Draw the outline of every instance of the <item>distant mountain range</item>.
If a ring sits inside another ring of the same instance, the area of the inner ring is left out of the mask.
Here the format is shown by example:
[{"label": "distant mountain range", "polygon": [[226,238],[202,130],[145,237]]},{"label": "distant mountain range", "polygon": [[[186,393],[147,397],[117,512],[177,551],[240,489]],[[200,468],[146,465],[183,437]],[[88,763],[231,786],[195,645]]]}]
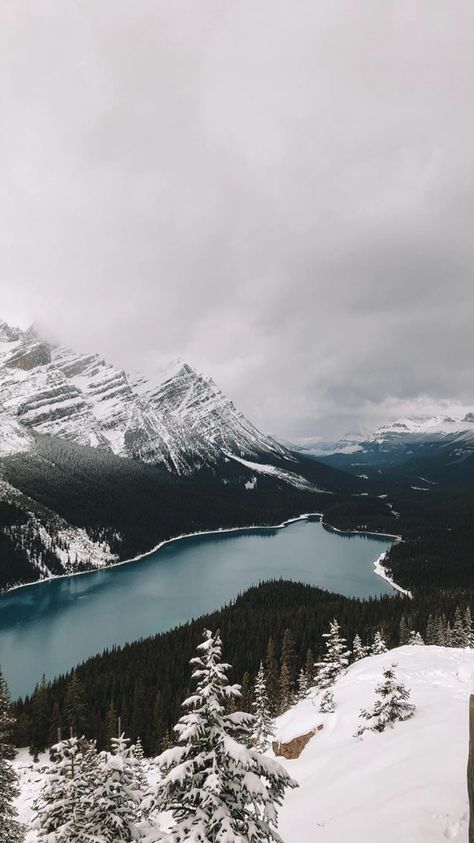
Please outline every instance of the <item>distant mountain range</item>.
[{"label": "distant mountain range", "polygon": [[416,459],[436,459],[448,464],[469,461],[474,457],[474,412],[468,412],[463,417],[455,418],[448,416],[416,416],[403,418],[380,426],[372,433],[349,434],[336,442],[315,441],[304,446],[284,444],[294,450],[313,457],[329,465],[357,474],[370,467],[387,467],[404,465]]}]

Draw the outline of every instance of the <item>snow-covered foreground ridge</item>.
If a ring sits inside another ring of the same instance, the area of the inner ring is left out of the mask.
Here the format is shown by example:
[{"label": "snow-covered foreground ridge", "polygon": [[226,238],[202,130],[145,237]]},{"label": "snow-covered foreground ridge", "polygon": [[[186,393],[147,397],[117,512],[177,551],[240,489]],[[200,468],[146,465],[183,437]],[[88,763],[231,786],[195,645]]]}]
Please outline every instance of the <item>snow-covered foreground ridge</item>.
[{"label": "snow-covered foreground ridge", "polygon": [[[378,656],[371,656],[353,664],[334,687],[336,707],[335,714],[319,714],[319,697],[315,693],[292,708],[277,720],[277,740],[287,742],[322,725],[296,760],[279,759],[301,787],[288,793],[281,813],[279,830],[285,843],[387,843],[435,843],[450,840],[466,843],[468,822],[466,775],[468,744],[468,697],[474,686],[474,652],[470,650],[425,646],[404,646]],[[355,738],[361,708],[371,706],[375,700],[374,689],[381,679],[383,668],[397,661],[397,675],[411,691],[410,699],[416,706],[415,717],[381,733],[367,732],[361,740]]]},{"label": "snow-covered foreground ridge", "polygon": [[[430,646],[404,646],[382,655],[368,657],[352,665],[334,687],[336,710],[334,714],[319,714],[319,698],[315,692],[278,719],[276,739],[287,742],[322,725],[296,760],[279,759],[300,787],[287,793],[280,815],[279,831],[285,843],[410,843],[443,843],[447,840],[467,843],[468,808],[466,786],[466,769],[468,745],[468,697],[474,685],[474,651]],[[374,689],[381,679],[383,669],[394,661],[398,663],[397,676],[411,691],[411,700],[416,706],[415,717],[381,733],[366,733],[362,739],[355,739],[361,707],[371,707],[375,698]],[[21,793],[18,803],[21,818],[31,829],[32,803],[44,780],[44,762],[34,766],[26,750],[21,750],[15,763],[20,775]],[[36,834],[29,830],[26,843],[37,843]],[[151,767],[150,784],[157,775]]]}]

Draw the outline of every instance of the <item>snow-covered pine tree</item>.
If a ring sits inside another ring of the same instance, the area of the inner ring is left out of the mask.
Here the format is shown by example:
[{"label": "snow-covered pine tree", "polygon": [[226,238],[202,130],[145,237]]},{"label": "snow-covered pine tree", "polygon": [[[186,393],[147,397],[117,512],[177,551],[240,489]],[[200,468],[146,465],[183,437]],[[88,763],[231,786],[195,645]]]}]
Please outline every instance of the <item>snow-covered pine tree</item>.
[{"label": "snow-covered pine tree", "polygon": [[17,777],[11,763],[15,754],[12,741],[12,731],[14,724],[7,685],[0,668],[0,843],[20,843],[24,837],[24,830],[19,822],[13,803],[14,798],[18,795],[18,786]]},{"label": "snow-covered pine tree", "polygon": [[421,635],[418,631],[412,630],[411,629],[408,644],[411,645],[424,645],[424,643],[423,639]]},{"label": "snow-covered pine tree", "polygon": [[373,644],[371,648],[371,655],[380,655],[388,652],[388,650],[384,639],[380,631],[378,629],[374,636]]},{"label": "snow-covered pine tree", "polygon": [[44,785],[35,804],[36,817],[34,823],[38,839],[47,843],[72,843],[84,839],[79,836],[82,830],[81,806],[93,787],[97,762],[97,754],[94,745],[83,738],[79,739],[74,737],[58,743],[51,748],[51,760]]},{"label": "snow-covered pine tree", "polygon": [[330,624],[329,632],[322,635],[326,640],[326,651],[323,656],[322,661],[315,664],[316,670],[315,683],[318,688],[325,689],[333,686],[339,676],[343,674],[347,668],[349,661],[350,653],[346,646],[346,640],[341,636],[338,622],[335,618]]},{"label": "snow-covered pine tree", "polygon": [[335,702],[334,695],[331,689],[329,687],[324,693],[321,699],[319,709],[321,713],[333,713],[335,710]]},{"label": "snow-covered pine tree", "polygon": [[463,616],[460,608],[458,605],[455,610],[454,621],[453,627],[451,633],[451,646],[463,648],[468,646],[469,639],[465,629]]},{"label": "snow-covered pine tree", "polygon": [[362,644],[359,634],[356,634],[354,638],[353,643],[352,653],[353,661],[357,661],[364,658],[368,655],[368,648]]},{"label": "snow-covered pine tree", "polygon": [[132,747],[133,756],[136,760],[136,768],[135,772],[138,788],[142,793],[146,793],[148,789],[148,781],[145,766],[145,758],[140,736]]},{"label": "snow-covered pine tree", "polygon": [[137,838],[137,828],[142,816],[140,805],[146,795],[140,788],[137,774],[138,764],[128,740],[123,736],[112,739],[112,751],[100,753],[94,773],[94,777],[90,779],[91,786],[81,799],[78,812],[82,836],[79,840],[92,840],[107,843],[129,843]]},{"label": "snow-covered pine tree", "polygon": [[473,649],[474,645],[474,632],[472,616],[470,607],[468,605],[464,613],[464,629],[465,629],[467,644],[465,645]]},{"label": "snow-covered pine tree", "polygon": [[259,752],[263,752],[268,748],[271,738],[274,733],[271,715],[269,708],[269,702],[266,685],[266,680],[264,667],[262,661],[255,682],[255,697],[253,705],[254,713],[254,718],[250,741],[250,745]]},{"label": "snow-covered pine tree", "polygon": [[415,711],[415,705],[408,702],[410,694],[402,682],[397,681],[395,671],[397,666],[394,662],[390,667],[386,668],[383,673],[384,681],[375,687],[375,692],[380,698],[375,704],[372,710],[362,709],[359,717],[372,722],[370,726],[361,726],[355,736],[361,736],[366,730],[383,732],[387,726],[393,727],[397,721],[404,721],[412,717]]},{"label": "snow-covered pine tree", "polygon": [[154,807],[160,811],[172,811],[174,825],[167,839],[168,843],[262,843],[280,839],[276,833],[277,809],[287,788],[296,786],[287,773],[275,760],[263,756],[255,749],[247,749],[244,745],[248,739],[253,716],[240,713],[225,714],[226,703],[229,698],[239,696],[239,687],[228,685],[227,672],[230,666],[221,662],[222,646],[220,636],[205,630],[203,642],[198,646],[198,656],[192,659],[193,678],[197,684],[196,692],[184,702],[185,712],[175,727],[180,745],[164,752],[157,760],[162,776],[154,793]]},{"label": "snow-covered pine tree", "polygon": [[307,676],[305,671],[302,667],[298,675],[297,684],[297,699],[300,700],[305,699],[308,693],[309,688]]}]

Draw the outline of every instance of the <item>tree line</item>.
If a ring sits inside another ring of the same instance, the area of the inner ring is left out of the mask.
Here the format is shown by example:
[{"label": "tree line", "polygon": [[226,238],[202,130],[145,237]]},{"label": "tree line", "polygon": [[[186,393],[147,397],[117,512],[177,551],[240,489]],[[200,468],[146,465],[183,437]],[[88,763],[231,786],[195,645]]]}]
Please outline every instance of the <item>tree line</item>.
[{"label": "tree line", "polygon": [[42,681],[30,696],[15,702],[16,722],[15,738],[18,745],[32,747],[35,753],[55,742],[58,726],[67,732],[71,727],[96,741],[100,749],[108,747],[111,735],[115,735],[119,717],[132,742],[140,737],[147,755],[156,754],[169,744],[171,729],[178,716],[181,702],[189,692],[186,666],[204,628],[220,629],[224,642],[224,656],[233,665],[231,678],[242,685],[241,709],[250,711],[255,695],[255,684],[260,665],[264,665],[272,715],[282,710],[294,697],[301,682],[312,680],[312,666],[325,649],[323,635],[333,618],[337,617],[348,641],[359,640],[361,647],[373,647],[379,634],[389,648],[408,642],[416,633],[427,643],[464,646],[469,632],[471,606],[462,592],[440,593],[427,591],[410,599],[402,595],[363,600],[348,598],[300,583],[278,580],[253,587],[224,608],[165,633],[107,651],[88,660],[69,673],[51,682]]}]

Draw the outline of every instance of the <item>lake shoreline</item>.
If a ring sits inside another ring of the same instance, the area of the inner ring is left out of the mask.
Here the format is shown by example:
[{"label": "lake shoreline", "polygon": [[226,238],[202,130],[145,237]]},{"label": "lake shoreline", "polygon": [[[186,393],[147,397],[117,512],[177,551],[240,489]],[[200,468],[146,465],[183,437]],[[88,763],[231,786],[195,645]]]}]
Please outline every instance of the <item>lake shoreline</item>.
[{"label": "lake shoreline", "polygon": [[[343,530],[324,522],[324,514],[320,512],[303,513],[298,516],[294,516],[276,525],[254,525],[206,530],[183,534],[161,541],[151,549],[131,558],[99,567],[84,571],[78,571],[52,576],[32,582],[18,584],[0,592],[0,598],[20,589],[43,585],[63,579],[106,571],[142,560],[155,553],[166,545],[186,539],[244,531],[257,530],[281,530],[293,523],[312,518],[319,518],[323,527],[329,531],[348,536],[355,535],[371,537],[393,539],[395,543],[403,540],[400,535],[358,530]],[[386,581],[397,591],[411,597],[411,593],[400,586],[390,577],[382,563],[388,551],[384,551],[374,562],[374,573]]]}]

